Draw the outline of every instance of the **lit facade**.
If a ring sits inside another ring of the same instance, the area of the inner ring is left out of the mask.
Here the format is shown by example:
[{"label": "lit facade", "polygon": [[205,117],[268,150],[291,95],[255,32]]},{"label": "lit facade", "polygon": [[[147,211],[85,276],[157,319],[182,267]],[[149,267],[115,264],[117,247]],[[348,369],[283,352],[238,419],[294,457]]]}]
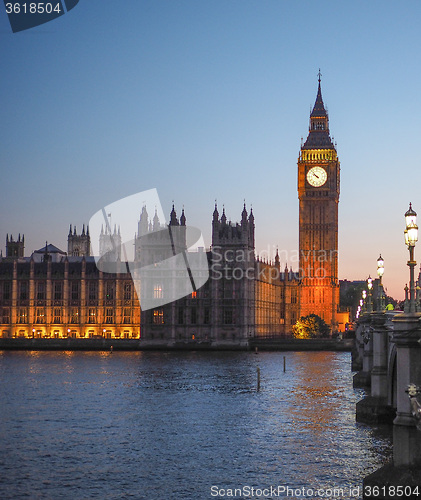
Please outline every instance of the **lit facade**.
[{"label": "lit facade", "polygon": [[300,291],[300,317],[313,313],[319,315],[335,332],[338,328],[339,289],[338,276],[338,208],[340,188],[340,165],[335,147],[330,137],[328,115],[323,102],[319,75],[319,83],[316,101],[310,116],[310,124],[308,137],[302,146],[298,160],[299,233]]},{"label": "lit facade", "polygon": [[140,308],[130,274],[111,275],[98,271],[93,257],[62,257],[60,262],[53,262],[53,255],[48,253],[48,247],[41,262],[36,262],[35,253],[29,258],[5,258],[0,263],[0,336],[8,338],[21,337],[36,338],[140,338]]},{"label": "lit facade", "polygon": [[[180,299],[156,308],[141,312],[131,273],[108,273],[98,270],[94,257],[90,256],[89,229],[78,235],[75,228],[68,232],[68,252],[64,252],[50,243],[27,258],[23,256],[24,247],[20,238],[18,247],[12,238],[7,237],[6,256],[0,262],[0,336],[7,338],[85,338],[140,339],[144,347],[184,345],[188,343],[201,343],[217,347],[246,346],[252,337],[271,337],[289,334],[298,317],[298,300],[299,282],[297,274],[287,269],[281,272],[278,254],[272,262],[263,261],[255,257],[255,226],[253,213],[244,206],[239,223],[228,222],[224,209],[221,215],[215,205],[212,222],[212,246],[210,250],[198,249],[197,252],[206,252],[210,278],[202,287]],[[136,238],[135,254],[142,266],[147,266],[159,259],[164,262],[169,256],[165,234],[156,215],[151,221],[143,208],[139,227],[143,225],[141,234],[147,236],[149,229],[157,238]],[[188,251],[183,230],[187,226],[184,211],[178,220],[174,207],[170,215],[169,228],[179,227],[178,240],[174,242],[178,253]],[[146,280],[151,289],[145,292],[159,301],[165,291],[159,284],[167,280],[155,273],[156,281]],[[121,240],[116,229],[111,236]],[[100,239],[107,240],[101,232]],[[165,268],[165,274],[172,271]]]}]

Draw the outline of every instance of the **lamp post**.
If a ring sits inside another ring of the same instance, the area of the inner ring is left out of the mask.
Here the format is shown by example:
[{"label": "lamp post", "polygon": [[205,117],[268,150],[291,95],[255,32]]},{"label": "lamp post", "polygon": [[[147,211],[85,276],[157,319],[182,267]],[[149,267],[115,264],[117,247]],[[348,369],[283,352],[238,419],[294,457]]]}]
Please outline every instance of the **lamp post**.
[{"label": "lamp post", "polygon": [[369,276],[367,280],[368,292],[368,297],[367,312],[369,313],[373,312],[372,307],[372,287],[373,289],[372,279],[370,275]]},{"label": "lamp post", "polygon": [[366,300],[367,294],[366,290],[363,290],[362,293],[362,300],[361,298],[360,303],[362,310],[363,314],[365,312],[367,308],[366,307]]},{"label": "lamp post", "polygon": [[412,313],[416,312],[415,301],[415,289],[414,270],[416,265],[416,261],[414,259],[414,248],[416,243],[418,239],[418,227],[416,224],[416,218],[417,214],[412,208],[412,204],[410,203],[408,211],[405,213],[406,227],[404,231],[405,242],[408,247],[409,251],[409,260],[407,264],[410,269],[410,285],[409,290],[410,294],[409,307],[409,312]]},{"label": "lamp post", "polygon": [[379,290],[378,309],[382,312],[385,308],[384,297],[384,293],[382,281],[382,277],[384,273],[384,261],[381,255],[380,256],[377,260],[377,272],[379,279]]}]

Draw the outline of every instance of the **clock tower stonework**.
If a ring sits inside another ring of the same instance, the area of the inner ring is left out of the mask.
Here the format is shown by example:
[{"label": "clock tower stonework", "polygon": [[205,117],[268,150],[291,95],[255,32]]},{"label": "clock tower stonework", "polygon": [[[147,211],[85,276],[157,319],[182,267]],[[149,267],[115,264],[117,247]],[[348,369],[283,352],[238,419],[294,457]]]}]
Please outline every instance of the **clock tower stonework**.
[{"label": "clock tower stonework", "polygon": [[298,163],[299,232],[300,298],[300,316],[306,316],[313,313],[321,316],[331,328],[333,333],[338,327],[337,316],[339,301],[338,266],[338,207],[340,187],[340,165],[335,147],[330,136],[328,114],[323,103],[319,71],[319,81],[316,101],[310,116],[309,135],[301,148]]}]

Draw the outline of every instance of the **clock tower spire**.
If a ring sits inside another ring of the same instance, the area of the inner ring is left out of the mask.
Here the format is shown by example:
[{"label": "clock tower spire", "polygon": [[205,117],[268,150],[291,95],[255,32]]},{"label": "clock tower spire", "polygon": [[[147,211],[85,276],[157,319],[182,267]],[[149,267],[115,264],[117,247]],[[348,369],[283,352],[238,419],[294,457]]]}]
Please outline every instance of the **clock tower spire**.
[{"label": "clock tower spire", "polygon": [[337,316],[339,301],[338,268],[338,209],[340,181],[340,165],[335,147],[330,136],[328,114],[323,101],[321,87],[321,74],[319,69],[318,80],[318,89],[315,103],[310,115],[309,133],[305,142],[301,148],[298,160],[299,235],[300,289],[300,317],[314,313],[323,318],[334,332],[337,328]]}]

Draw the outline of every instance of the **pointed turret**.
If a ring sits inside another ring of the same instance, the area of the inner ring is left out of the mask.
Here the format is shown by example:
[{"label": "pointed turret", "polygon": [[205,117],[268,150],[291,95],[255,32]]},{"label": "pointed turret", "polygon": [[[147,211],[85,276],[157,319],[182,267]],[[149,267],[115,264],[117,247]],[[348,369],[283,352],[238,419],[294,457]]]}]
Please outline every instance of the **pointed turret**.
[{"label": "pointed turret", "polygon": [[247,219],[248,213],[247,215],[246,205],[244,201],[244,205],[242,213],[242,223],[241,221],[242,226],[245,226],[247,223]]},{"label": "pointed turret", "polygon": [[138,237],[141,237],[148,233],[149,222],[148,219],[148,213],[145,205],[144,207],[143,205],[138,225]]},{"label": "pointed turret", "polygon": [[279,273],[280,269],[280,259],[278,251],[278,249],[277,247],[275,258],[275,264],[274,264],[278,271]]},{"label": "pointed turret", "polygon": [[321,87],[321,74],[319,69],[318,80],[318,90],[315,103],[310,115],[309,135],[301,149],[335,149],[329,134],[329,123],[328,114],[325,108],[322,96]]},{"label": "pointed turret", "polygon": [[72,234],[72,224],[70,224],[69,235],[70,237]]},{"label": "pointed turret", "polygon": [[155,214],[153,220],[153,230],[156,231],[160,229],[160,225],[159,218],[157,213],[157,209],[155,209]]},{"label": "pointed turret", "polygon": [[215,206],[213,214],[213,222],[218,222],[219,218],[219,213],[217,207],[217,203],[215,199]]},{"label": "pointed turret", "polygon": [[323,101],[321,89],[321,78],[320,69],[319,71],[318,86],[318,90],[315,103],[312,111],[310,117],[328,117]]},{"label": "pointed turret", "polygon": [[221,218],[221,222],[222,224],[226,224],[226,220],[227,220],[225,213],[225,209],[223,205],[223,212]]},{"label": "pointed turret", "polygon": [[178,226],[179,224],[176,213],[175,208],[173,203],[172,208],[172,210],[170,214],[170,225],[173,226]]},{"label": "pointed turret", "polygon": [[184,211],[184,207],[182,210],[182,214],[180,218],[180,224],[181,226],[185,226],[186,224],[186,219]]}]

